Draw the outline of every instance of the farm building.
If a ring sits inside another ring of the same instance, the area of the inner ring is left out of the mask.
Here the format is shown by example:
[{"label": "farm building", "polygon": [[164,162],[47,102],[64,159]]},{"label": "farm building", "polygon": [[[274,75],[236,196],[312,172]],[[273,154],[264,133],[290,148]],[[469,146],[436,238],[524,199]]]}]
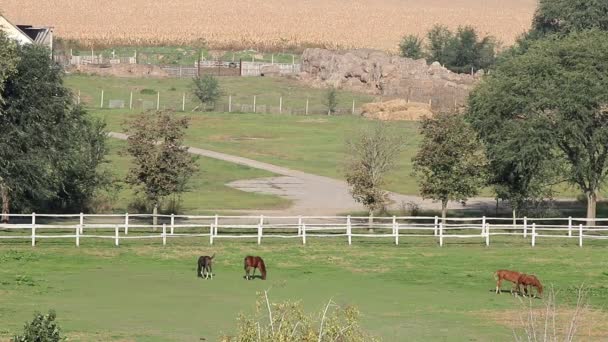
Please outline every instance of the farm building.
[{"label": "farm building", "polygon": [[11,38],[17,41],[21,44],[37,44],[47,46],[52,52],[53,44],[53,35],[52,28],[48,27],[39,27],[28,25],[15,25],[0,14],[0,28]]}]

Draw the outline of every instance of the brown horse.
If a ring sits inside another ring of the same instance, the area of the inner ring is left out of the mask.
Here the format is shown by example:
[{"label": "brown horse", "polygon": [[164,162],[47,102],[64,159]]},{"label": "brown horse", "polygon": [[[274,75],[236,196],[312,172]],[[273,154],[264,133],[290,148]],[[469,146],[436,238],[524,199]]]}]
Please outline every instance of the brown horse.
[{"label": "brown horse", "polygon": [[[264,280],[266,279],[266,269],[265,264],[262,258],[258,256],[246,256],[244,260],[245,279],[249,280],[254,278],[255,274],[255,268],[259,268],[261,275],[261,279]],[[252,269],[253,269],[252,275],[249,274]]]},{"label": "brown horse", "polygon": [[521,274],[517,281],[517,287],[519,291],[521,285],[524,288],[523,294],[532,295],[532,289],[534,286],[537,290],[537,296],[540,298],[543,292],[543,287],[537,277],[533,275]]},{"label": "brown horse", "polygon": [[501,292],[501,284],[503,280],[506,280],[512,282],[511,294],[513,294],[513,292],[517,285],[518,280],[521,275],[521,273],[515,271],[507,270],[498,270],[494,273],[494,277],[497,282],[496,285],[496,294],[502,293]]}]

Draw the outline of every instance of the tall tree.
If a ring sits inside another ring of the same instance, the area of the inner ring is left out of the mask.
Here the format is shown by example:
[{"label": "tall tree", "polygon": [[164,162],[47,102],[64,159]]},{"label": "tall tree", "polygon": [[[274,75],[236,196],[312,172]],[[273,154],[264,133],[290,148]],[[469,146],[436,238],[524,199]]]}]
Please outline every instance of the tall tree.
[{"label": "tall tree", "polygon": [[[70,184],[80,178],[81,174],[72,172],[75,168],[87,171],[87,175],[99,176],[96,171],[103,158],[90,159],[84,164],[79,163],[77,156],[87,149],[105,152],[105,134],[102,126],[97,126],[95,139],[83,139],[82,136],[91,136],[89,128],[95,126],[82,109],[73,103],[72,94],[63,84],[63,72],[60,67],[50,60],[48,50],[34,45],[16,46],[18,60],[15,70],[5,81],[2,96],[5,102],[1,105],[0,128],[0,198],[2,202],[3,214],[7,214],[11,208],[19,211],[41,209],[49,209],[49,205],[62,196],[68,196],[78,202],[90,196],[99,183],[94,182],[71,189]],[[70,195],[66,192],[70,188]]]},{"label": "tall tree", "polygon": [[205,75],[202,77],[197,77],[193,79],[193,86],[192,90],[194,95],[198,98],[201,103],[206,106],[214,103],[218,100],[221,95],[221,89],[219,83],[217,79],[211,75]]},{"label": "tall tree", "polygon": [[486,159],[475,132],[464,119],[462,115],[451,113],[441,113],[431,118],[424,118],[421,124],[420,129],[423,139],[420,147],[416,155],[413,159],[414,173],[420,180],[420,193],[425,198],[429,198],[441,202],[442,210],[442,218],[445,223],[448,201],[465,201],[470,197],[476,195],[484,182],[484,173],[486,165]]},{"label": "tall tree", "polygon": [[430,29],[427,34],[427,50],[428,54],[427,61],[431,63],[436,61],[440,63],[444,65],[448,57],[448,50],[450,45],[453,38],[453,33],[449,30],[447,26],[437,24]]},{"label": "tall tree", "polygon": [[500,63],[492,74],[484,80],[471,95],[469,117],[473,124],[483,136],[501,136],[506,127],[512,130],[524,130],[528,127],[536,128],[527,132],[535,136],[517,135],[512,137],[512,142],[537,151],[537,155],[558,156],[565,166],[563,177],[580,188],[587,198],[587,218],[595,218],[598,192],[606,179],[608,168],[608,61],[608,32],[593,30],[570,34],[562,38],[555,37],[535,42],[522,54],[510,56]]},{"label": "tall tree", "polygon": [[134,163],[127,176],[127,182],[137,187],[138,191],[142,192],[153,207],[155,216],[163,198],[170,195],[182,192],[189,177],[197,171],[196,159],[188,153],[188,148],[182,144],[189,122],[188,117],[178,117],[169,112],[161,111],[159,112],[143,113],[134,118],[129,124],[128,129],[129,134],[127,152],[133,159]]},{"label": "tall tree", "polygon": [[4,31],[0,31],[0,104],[1,106],[4,102],[2,95],[4,89],[4,85],[7,79],[15,73],[17,65],[18,59],[17,46],[16,42],[8,37],[7,36]]},{"label": "tall tree", "polygon": [[368,209],[371,218],[374,212],[384,207],[389,202],[388,193],[381,188],[384,183],[384,179],[387,173],[393,169],[403,147],[403,139],[396,131],[389,128],[386,124],[378,123],[363,129],[351,140],[347,141],[348,158],[346,170],[346,179],[353,197],[357,202],[362,204]]},{"label": "tall tree", "polygon": [[604,0],[541,0],[534,16],[531,33],[532,37],[541,37],[553,34],[558,34],[562,35],[589,29],[596,29],[608,31],[608,2]]}]

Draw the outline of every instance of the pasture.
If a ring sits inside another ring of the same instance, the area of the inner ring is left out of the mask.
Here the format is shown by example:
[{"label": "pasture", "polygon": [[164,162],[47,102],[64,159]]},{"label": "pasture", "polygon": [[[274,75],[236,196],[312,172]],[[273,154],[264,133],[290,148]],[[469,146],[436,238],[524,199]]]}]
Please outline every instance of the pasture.
[{"label": "pasture", "polygon": [[454,28],[458,25],[473,25],[481,31],[494,35],[505,44],[509,45],[528,28],[537,0],[512,0],[507,2],[498,0],[437,0],[425,1],[365,0],[349,3],[340,0],[296,2],[285,3],[277,0],[237,2],[183,0],[151,3],[143,0],[127,2],[115,0],[100,3],[92,0],[43,2],[30,0],[4,0],[2,12],[17,23],[53,26],[58,36],[92,45],[184,45],[205,42],[212,49],[239,50],[253,48],[279,51],[284,48],[299,48],[311,46],[376,48],[395,51],[402,36],[406,34],[417,34],[423,36],[433,24],[440,23]]},{"label": "pasture", "polygon": [[[414,238],[402,241],[399,246],[391,245],[390,241],[358,239],[350,247],[342,240],[310,239],[307,245],[270,239],[259,246],[253,241],[222,240],[210,247],[205,239],[172,239],[168,246],[159,246],[158,241],[127,241],[114,248],[109,241],[86,240],[80,248],[73,247],[73,241],[45,240],[32,249],[26,241],[7,241],[0,244],[0,319],[3,323],[0,329],[0,338],[7,338],[38,310],[56,309],[60,324],[72,341],[108,340],[171,341],[217,340],[220,335],[234,331],[238,312],[250,313],[254,311],[257,292],[270,289],[271,301],[302,300],[306,310],[317,313],[330,298],[340,304],[355,304],[362,313],[362,325],[374,335],[386,341],[408,340],[481,341],[512,341],[512,328],[517,325],[521,303],[507,293],[495,295],[492,274],[498,268],[510,268],[537,274],[547,287],[554,285],[561,308],[570,308],[575,298],[575,288],[583,283],[589,288],[590,310],[586,310],[579,336],[582,340],[605,340],[608,336],[604,310],[608,300],[608,291],[604,242],[591,243],[580,249],[571,241],[550,240],[532,249],[517,238],[504,238],[500,244],[487,248],[476,242],[451,244],[439,249],[435,241]],[[268,266],[268,280],[244,281],[242,259],[245,254],[262,255]],[[201,280],[195,276],[198,255],[217,253],[214,269],[216,274],[213,280]],[[543,300],[533,300],[533,306],[542,306]]]}]

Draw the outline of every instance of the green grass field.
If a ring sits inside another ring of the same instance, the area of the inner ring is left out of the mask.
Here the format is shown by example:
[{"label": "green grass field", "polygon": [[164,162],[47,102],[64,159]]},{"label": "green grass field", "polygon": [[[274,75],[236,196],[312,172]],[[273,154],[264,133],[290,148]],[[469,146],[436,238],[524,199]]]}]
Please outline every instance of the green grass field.
[{"label": "green grass field", "polygon": [[[216,341],[220,335],[234,330],[238,312],[254,312],[256,292],[269,289],[272,301],[302,300],[307,311],[318,312],[330,298],[340,304],[355,304],[362,313],[362,325],[374,335],[388,341],[509,341],[513,339],[512,325],[519,320],[520,302],[508,294],[495,295],[492,274],[498,268],[511,268],[537,274],[544,284],[556,287],[559,304],[568,306],[573,303],[577,286],[583,283],[589,288],[589,301],[592,306],[579,333],[583,340],[606,340],[605,307],[608,303],[607,266],[604,243],[589,243],[582,249],[575,246],[575,241],[544,240],[534,249],[519,239],[497,239],[490,248],[482,247],[480,241],[450,241],[446,247],[438,248],[435,241],[402,239],[402,245],[393,246],[389,240],[357,240],[349,248],[342,239],[311,239],[306,247],[295,241],[265,239],[260,247],[253,242],[220,240],[210,247],[206,239],[171,239],[166,247],[159,246],[159,241],[127,241],[115,248],[110,240],[98,241],[85,240],[79,249],[68,240],[44,240],[35,248],[29,247],[27,241],[12,241],[0,243],[0,340],[20,330],[23,324],[37,310],[56,309],[60,324],[71,341],[113,340],[120,341]],[[268,264],[268,280],[243,281],[242,258],[249,253],[263,256]],[[195,275],[195,260],[200,255],[216,252],[215,280],[198,280]],[[542,306],[543,300],[533,300],[535,306]]]},{"label": "green grass field", "polygon": [[[75,74],[65,77],[65,84],[73,90],[76,96],[80,93],[81,102],[89,108],[100,109],[101,99],[101,91],[104,90],[104,108],[108,108],[110,100],[122,100],[128,109],[131,91],[133,93],[133,109],[141,111],[143,109],[156,109],[157,97],[160,96],[160,108],[165,109],[182,110],[183,93],[186,94],[186,111],[190,112],[200,103],[191,96],[191,79],[159,78],[123,78],[80,75]],[[284,114],[294,109],[304,113],[307,99],[309,103],[309,113],[326,113],[325,96],[326,90],[307,87],[294,80],[283,78],[253,77],[218,77],[223,94],[217,104],[228,111],[228,97],[232,96],[232,110],[236,112],[241,111],[245,107],[246,111],[252,111],[254,96],[256,96],[256,111],[263,112],[278,112],[280,97],[282,97]],[[338,91],[338,109],[351,112],[353,99],[357,108],[362,104],[375,101],[373,96],[345,91]]]},{"label": "green grass field", "polygon": [[[289,206],[290,201],[281,197],[240,191],[229,187],[224,184],[237,180],[275,176],[272,173],[265,171],[225,162],[209,158],[200,157],[198,160],[199,172],[194,175],[188,183],[187,190],[182,196],[182,201],[181,211],[190,214],[212,212],[218,212],[245,209],[275,209]],[[136,197],[132,188],[124,182],[130,164],[129,157],[120,153],[126,146],[126,142],[109,139],[110,153],[108,157],[109,166],[116,180],[120,181],[120,189],[111,200],[112,210],[123,213],[127,211],[128,206]]]}]

